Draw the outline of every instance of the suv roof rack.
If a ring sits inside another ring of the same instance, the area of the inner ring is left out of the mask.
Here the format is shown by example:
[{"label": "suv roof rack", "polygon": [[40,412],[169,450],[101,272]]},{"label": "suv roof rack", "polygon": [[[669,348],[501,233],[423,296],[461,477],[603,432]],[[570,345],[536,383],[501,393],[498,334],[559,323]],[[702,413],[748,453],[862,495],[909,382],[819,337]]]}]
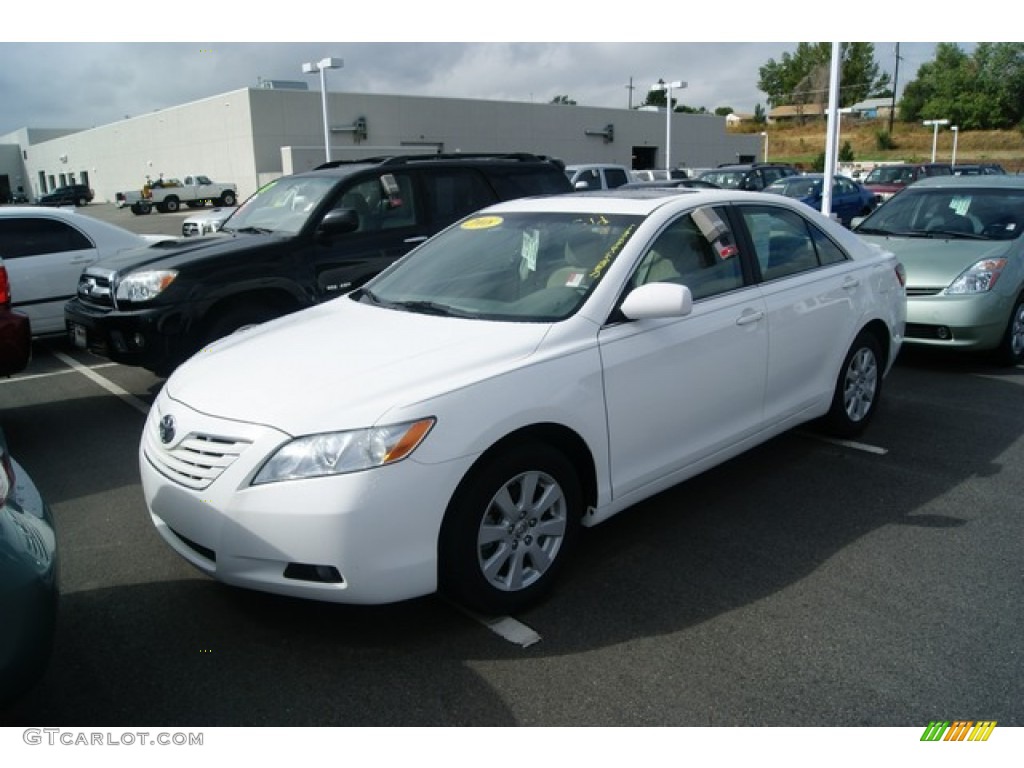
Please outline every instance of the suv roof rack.
[{"label": "suv roof rack", "polygon": [[522,152],[512,153],[449,153],[379,156],[354,160],[339,160],[327,162],[315,167],[314,170],[328,169],[361,164],[377,164],[382,166],[443,161],[470,161],[489,160],[513,162],[549,162],[564,168],[564,162],[549,156]]}]

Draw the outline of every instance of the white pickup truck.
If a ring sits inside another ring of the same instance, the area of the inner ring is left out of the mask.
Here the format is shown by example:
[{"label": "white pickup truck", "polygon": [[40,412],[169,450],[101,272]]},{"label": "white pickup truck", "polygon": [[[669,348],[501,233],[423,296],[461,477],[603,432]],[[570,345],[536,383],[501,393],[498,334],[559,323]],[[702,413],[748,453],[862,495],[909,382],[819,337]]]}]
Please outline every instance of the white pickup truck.
[{"label": "white pickup truck", "polygon": [[176,179],[160,179],[154,182],[147,182],[140,191],[116,192],[115,200],[118,207],[129,206],[132,212],[137,215],[149,214],[154,208],[159,212],[177,212],[183,204],[191,208],[200,208],[209,203],[221,206],[234,206],[237,201],[237,186],[233,183],[211,181],[207,176],[198,174],[185,177],[183,181]]}]

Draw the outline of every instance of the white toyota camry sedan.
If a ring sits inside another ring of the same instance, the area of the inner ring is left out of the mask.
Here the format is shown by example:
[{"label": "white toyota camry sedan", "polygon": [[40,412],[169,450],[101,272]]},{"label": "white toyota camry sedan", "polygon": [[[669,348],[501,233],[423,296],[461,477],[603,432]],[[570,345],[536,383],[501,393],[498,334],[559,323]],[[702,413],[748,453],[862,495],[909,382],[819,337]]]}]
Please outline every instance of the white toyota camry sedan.
[{"label": "white toyota camry sedan", "polygon": [[566,564],[582,526],[590,526],[786,430],[813,420],[845,437],[861,433],[877,409],[885,375],[901,347],[906,310],[902,266],[892,254],[871,245],[799,202],[757,192],[670,190],[578,194],[507,202],[474,214],[426,242],[370,282],[344,297],[221,339],[194,356],[167,381],[150,412],[139,449],[145,499],[157,531],[176,552],[205,573],[228,584],[303,598],[350,603],[385,603],[441,591],[474,610],[497,615],[522,609],[546,593]]}]

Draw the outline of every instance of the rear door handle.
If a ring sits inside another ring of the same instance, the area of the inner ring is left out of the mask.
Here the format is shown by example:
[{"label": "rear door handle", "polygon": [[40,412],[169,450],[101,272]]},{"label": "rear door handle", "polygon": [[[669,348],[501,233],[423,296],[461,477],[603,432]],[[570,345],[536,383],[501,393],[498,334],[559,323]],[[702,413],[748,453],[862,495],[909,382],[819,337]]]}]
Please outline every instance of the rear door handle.
[{"label": "rear door handle", "polygon": [[737,326],[747,325],[758,322],[763,319],[765,315],[763,311],[746,310],[736,321]]},{"label": "rear door handle", "polygon": [[842,287],[845,290],[851,290],[858,287],[860,284],[860,279],[856,277],[852,276],[847,276],[844,280]]},{"label": "rear door handle", "polygon": [[428,238],[428,236],[422,235],[420,236],[415,236],[404,239],[402,243],[410,244],[425,242]]}]

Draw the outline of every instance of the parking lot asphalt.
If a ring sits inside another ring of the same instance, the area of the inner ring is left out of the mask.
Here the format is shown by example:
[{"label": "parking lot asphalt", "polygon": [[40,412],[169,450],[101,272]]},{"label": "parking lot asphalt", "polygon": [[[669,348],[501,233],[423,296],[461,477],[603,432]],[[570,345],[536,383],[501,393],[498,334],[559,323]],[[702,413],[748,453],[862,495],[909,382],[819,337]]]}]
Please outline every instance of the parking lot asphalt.
[{"label": "parking lot asphalt", "polygon": [[[810,429],[793,431],[587,531],[576,559],[550,600],[495,627],[436,597],[377,607],[353,607],[292,600],[225,587],[196,572],[161,542],[148,519],[139,485],[137,450],[144,414],[163,382],[145,371],[108,363],[56,340],[37,343],[31,368],[0,383],[0,418],[14,457],[27,469],[56,513],[62,561],[59,631],[49,672],[39,686],[0,719],[0,725],[135,726],[925,726],[932,720],[983,719],[1024,726],[1024,583],[1021,562],[1024,443],[1024,367],[996,368],[980,360],[905,352],[887,380],[877,419],[858,443],[829,442]],[[91,206],[85,215],[126,216],[136,231],[157,232],[186,214],[136,216],[109,206]]]}]

